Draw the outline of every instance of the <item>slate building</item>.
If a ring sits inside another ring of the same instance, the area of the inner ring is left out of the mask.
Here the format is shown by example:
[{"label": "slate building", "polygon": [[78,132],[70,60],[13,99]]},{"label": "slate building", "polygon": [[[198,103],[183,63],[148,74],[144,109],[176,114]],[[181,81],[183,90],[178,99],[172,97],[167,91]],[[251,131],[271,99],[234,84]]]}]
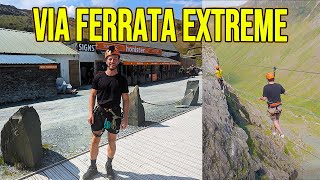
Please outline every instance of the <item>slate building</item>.
[{"label": "slate building", "polygon": [[63,77],[68,82],[72,81],[72,77],[77,76],[75,79],[79,79],[79,74],[73,73],[73,63],[78,57],[78,53],[70,48],[59,42],[36,42],[34,33],[12,30],[0,28],[0,80],[1,84],[0,93],[0,104],[11,102],[15,102],[23,100],[41,98],[51,97],[57,94],[55,81],[57,77]]}]

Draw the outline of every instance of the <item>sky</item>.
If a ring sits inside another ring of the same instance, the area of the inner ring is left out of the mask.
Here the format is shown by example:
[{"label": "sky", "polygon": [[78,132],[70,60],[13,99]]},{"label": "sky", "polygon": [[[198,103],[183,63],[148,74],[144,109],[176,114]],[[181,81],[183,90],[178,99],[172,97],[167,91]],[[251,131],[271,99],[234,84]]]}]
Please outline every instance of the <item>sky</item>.
[{"label": "sky", "polygon": [[78,7],[112,7],[116,8],[121,7],[127,7],[133,10],[137,7],[163,7],[161,8],[169,7],[174,9],[174,14],[176,19],[181,19],[182,8],[187,7],[224,7],[237,6],[242,4],[246,2],[246,0],[202,0],[204,1],[198,0],[9,0],[0,0],[0,4],[12,5],[18,8],[23,9],[27,9],[31,10],[32,7],[56,7],[54,8],[63,7],[67,7],[69,16],[74,18],[75,8]]}]

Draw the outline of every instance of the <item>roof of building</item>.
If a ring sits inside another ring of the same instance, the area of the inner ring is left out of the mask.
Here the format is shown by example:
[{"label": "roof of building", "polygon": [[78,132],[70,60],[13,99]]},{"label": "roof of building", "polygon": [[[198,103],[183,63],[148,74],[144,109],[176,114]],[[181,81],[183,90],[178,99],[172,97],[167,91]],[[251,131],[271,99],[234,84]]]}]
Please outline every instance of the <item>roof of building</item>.
[{"label": "roof of building", "polygon": [[36,54],[59,55],[74,55],[78,54],[78,52],[64,45],[63,43],[59,42],[46,42],[48,41],[41,42],[37,42],[35,36],[35,34],[31,32],[20,31],[0,28],[0,53],[5,54]]},{"label": "roof of building", "polygon": [[8,55],[0,54],[0,64],[11,64],[9,65],[16,64],[57,64],[57,62],[51,60],[35,55]]},{"label": "roof of building", "polygon": [[139,55],[129,54],[121,54],[120,57],[121,61],[123,61],[125,65],[126,64],[131,65],[129,64],[138,65],[158,65],[165,64],[180,65],[180,62],[166,57],[154,56]]}]

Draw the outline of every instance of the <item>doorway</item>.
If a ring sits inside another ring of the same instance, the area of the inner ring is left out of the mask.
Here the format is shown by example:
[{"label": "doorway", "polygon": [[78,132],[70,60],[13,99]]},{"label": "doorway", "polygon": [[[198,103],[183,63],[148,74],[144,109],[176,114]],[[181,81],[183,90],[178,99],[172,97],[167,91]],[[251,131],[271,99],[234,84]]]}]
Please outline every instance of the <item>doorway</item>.
[{"label": "doorway", "polygon": [[92,82],[94,75],[94,62],[80,62],[80,69],[81,81],[81,85],[85,85],[92,84]]},{"label": "doorway", "polygon": [[69,83],[74,87],[78,87],[80,86],[79,75],[79,61],[77,60],[69,60]]}]

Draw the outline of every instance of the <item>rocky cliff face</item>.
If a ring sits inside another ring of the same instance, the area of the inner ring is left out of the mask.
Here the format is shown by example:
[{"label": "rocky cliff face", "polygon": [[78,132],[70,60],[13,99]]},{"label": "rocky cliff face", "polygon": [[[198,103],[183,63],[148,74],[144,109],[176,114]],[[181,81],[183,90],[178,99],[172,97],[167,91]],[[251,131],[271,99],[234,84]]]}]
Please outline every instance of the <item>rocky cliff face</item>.
[{"label": "rocky cliff face", "polygon": [[293,162],[285,153],[283,143],[278,139],[273,139],[263,133],[264,128],[258,115],[251,112],[254,107],[246,107],[242,105],[235,94],[230,90],[226,89],[225,93],[221,92],[219,84],[217,80],[213,75],[214,67],[217,63],[217,58],[211,45],[203,42],[203,98],[204,102],[203,107],[203,179],[260,179],[266,177],[280,179],[294,179],[298,176]]}]

